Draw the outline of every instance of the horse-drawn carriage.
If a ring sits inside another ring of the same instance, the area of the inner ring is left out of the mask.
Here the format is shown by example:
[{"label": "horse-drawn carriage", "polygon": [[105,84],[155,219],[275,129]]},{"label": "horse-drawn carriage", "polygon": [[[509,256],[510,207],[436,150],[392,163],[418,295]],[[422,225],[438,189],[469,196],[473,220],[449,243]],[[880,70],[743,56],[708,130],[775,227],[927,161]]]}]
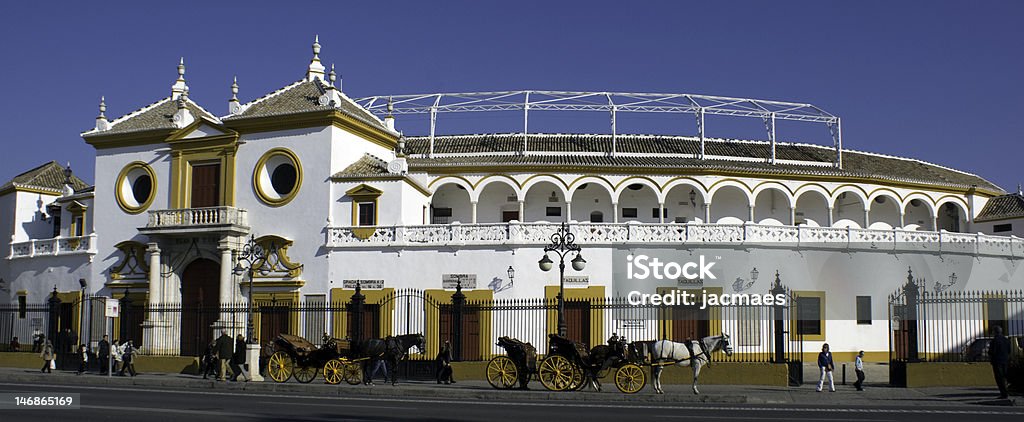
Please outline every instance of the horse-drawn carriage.
[{"label": "horse-drawn carriage", "polygon": [[498,345],[506,349],[506,354],[492,358],[487,367],[487,379],[493,387],[501,389],[511,389],[518,383],[521,388],[526,388],[527,383],[535,376],[546,389],[553,391],[570,391],[582,389],[589,380],[595,388],[600,389],[597,379],[606,376],[611,369],[615,369],[615,383],[619,390],[625,393],[636,393],[646,385],[646,375],[641,366],[645,365],[643,357],[632,344],[622,341],[614,341],[609,345],[600,345],[588,350],[585,345],[551,333],[549,337],[549,346],[547,356],[537,365],[535,348],[530,344],[506,337],[499,338]]},{"label": "horse-drawn carriage", "polygon": [[302,337],[286,334],[278,334],[273,343],[275,351],[269,358],[267,366],[268,375],[275,381],[281,383],[288,381],[293,376],[301,383],[308,383],[314,380],[318,372],[322,372],[326,383],[337,384],[344,380],[353,385],[360,384],[363,380],[362,361],[367,359],[355,357],[350,343],[347,339],[339,339],[324,335],[323,345],[319,348]]}]

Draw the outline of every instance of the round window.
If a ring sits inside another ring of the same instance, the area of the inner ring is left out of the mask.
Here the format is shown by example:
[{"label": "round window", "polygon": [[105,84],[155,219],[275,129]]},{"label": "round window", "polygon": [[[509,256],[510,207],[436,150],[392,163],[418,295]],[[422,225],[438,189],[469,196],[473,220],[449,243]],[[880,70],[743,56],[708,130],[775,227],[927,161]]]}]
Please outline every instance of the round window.
[{"label": "round window", "polygon": [[264,202],[273,206],[279,206],[288,203],[297,193],[300,187],[302,179],[301,167],[296,155],[288,149],[278,148],[266,152],[258,162],[254,172],[254,187],[259,198]]},{"label": "round window", "polygon": [[155,196],[155,173],[147,164],[140,162],[134,162],[125,167],[118,177],[115,188],[116,198],[119,205],[125,212],[134,214],[142,212],[149,207]]}]

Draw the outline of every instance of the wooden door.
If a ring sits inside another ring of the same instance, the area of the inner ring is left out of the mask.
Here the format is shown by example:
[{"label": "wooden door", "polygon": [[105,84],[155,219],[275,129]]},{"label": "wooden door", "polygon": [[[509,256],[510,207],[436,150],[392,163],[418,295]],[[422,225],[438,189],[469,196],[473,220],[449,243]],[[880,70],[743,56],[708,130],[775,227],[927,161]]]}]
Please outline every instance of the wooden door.
[{"label": "wooden door", "polygon": [[219,275],[220,265],[210,260],[204,259],[197,259],[188,265],[182,274],[181,289],[181,326],[180,353],[184,356],[198,356],[202,354],[206,346],[213,338],[213,331],[212,326],[219,318]]},{"label": "wooden door", "polygon": [[670,311],[672,314],[672,331],[670,340],[681,342],[688,339],[695,340],[703,338],[710,335],[710,331],[707,308],[701,310],[698,306],[692,305],[690,306],[675,306]]},{"label": "wooden door", "polygon": [[566,300],[564,304],[565,310],[565,318],[567,326],[567,338],[573,341],[586,344],[588,348],[594,346],[591,342],[590,334],[591,310],[590,302],[582,300]]},{"label": "wooden door", "polygon": [[212,164],[192,165],[191,208],[213,207],[221,205],[220,200],[220,163]]}]

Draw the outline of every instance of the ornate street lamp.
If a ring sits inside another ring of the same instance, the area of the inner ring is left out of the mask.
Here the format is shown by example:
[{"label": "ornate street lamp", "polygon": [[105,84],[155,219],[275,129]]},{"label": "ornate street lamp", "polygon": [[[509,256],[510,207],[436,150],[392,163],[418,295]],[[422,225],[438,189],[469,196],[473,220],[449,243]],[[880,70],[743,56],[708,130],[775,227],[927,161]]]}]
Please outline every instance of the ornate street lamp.
[{"label": "ornate street lamp", "polygon": [[551,236],[552,243],[544,248],[545,255],[538,263],[541,270],[546,272],[552,269],[553,262],[548,256],[547,252],[555,252],[559,257],[559,268],[560,274],[559,293],[557,297],[558,334],[564,337],[567,333],[567,326],[564,315],[564,286],[565,258],[568,253],[573,252],[577,255],[571,260],[572,268],[577,271],[582,271],[585,267],[586,262],[582,257],[580,253],[582,248],[574,242],[575,236],[569,232],[566,223],[562,222],[560,226],[559,230]]},{"label": "ornate street lamp", "polygon": [[752,283],[754,282],[758,279],[759,273],[755,266],[751,272],[751,277]]},{"label": "ornate street lamp", "polygon": [[514,283],[514,279],[515,271],[513,267],[509,266],[507,270],[507,273],[509,281],[509,286],[511,287]]},{"label": "ornate street lamp", "polygon": [[[253,304],[253,280],[255,272],[260,270],[264,267],[267,257],[266,250],[255,241],[254,235],[252,235],[243,248],[238,257],[237,263],[232,272],[237,275],[247,274],[249,279],[248,282],[248,312],[247,335],[247,341],[250,345],[254,343]],[[243,262],[246,264],[244,267]]]},{"label": "ornate street lamp", "polygon": [[695,201],[696,197],[696,193],[694,189],[691,189],[691,190],[689,194],[689,199],[692,206],[695,207],[696,203]]}]

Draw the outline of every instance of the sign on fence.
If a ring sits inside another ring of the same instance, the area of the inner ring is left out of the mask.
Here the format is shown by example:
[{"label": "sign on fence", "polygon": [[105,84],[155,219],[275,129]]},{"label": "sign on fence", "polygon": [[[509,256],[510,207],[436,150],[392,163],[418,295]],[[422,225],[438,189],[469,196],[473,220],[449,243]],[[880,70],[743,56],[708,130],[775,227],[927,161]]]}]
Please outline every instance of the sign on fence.
[{"label": "sign on fence", "polygon": [[476,274],[442,274],[442,288],[447,289],[455,289],[460,281],[463,289],[476,289]]},{"label": "sign on fence", "polygon": [[348,289],[355,289],[357,282],[362,289],[382,289],[384,286],[384,280],[357,279],[359,280],[343,280],[343,288]]},{"label": "sign on fence", "polygon": [[104,298],[105,310],[105,317],[110,318],[115,318],[119,317],[119,301],[112,298]]},{"label": "sign on fence", "polygon": [[585,285],[589,284],[589,276],[565,276],[564,280],[565,284]]}]

